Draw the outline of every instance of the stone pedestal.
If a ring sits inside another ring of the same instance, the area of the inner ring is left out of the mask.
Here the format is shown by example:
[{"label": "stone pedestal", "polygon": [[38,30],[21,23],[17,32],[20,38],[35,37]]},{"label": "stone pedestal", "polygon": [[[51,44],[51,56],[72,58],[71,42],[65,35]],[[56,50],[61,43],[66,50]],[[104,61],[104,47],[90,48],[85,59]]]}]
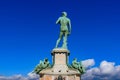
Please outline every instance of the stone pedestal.
[{"label": "stone pedestal", "polygon": [[81,75],[78,70],[69,68],[67,65],[68,61],[69,54],[70,54],[69,50],[60,48],[56,48],[54,49],[53,49],[51,54],[52,56],[53,65],[52,68],[48,68],[41,71],[40,74],[40,80],[58,80],[59,77],[62,77],[62,80],[82,80],[80,79]]}]

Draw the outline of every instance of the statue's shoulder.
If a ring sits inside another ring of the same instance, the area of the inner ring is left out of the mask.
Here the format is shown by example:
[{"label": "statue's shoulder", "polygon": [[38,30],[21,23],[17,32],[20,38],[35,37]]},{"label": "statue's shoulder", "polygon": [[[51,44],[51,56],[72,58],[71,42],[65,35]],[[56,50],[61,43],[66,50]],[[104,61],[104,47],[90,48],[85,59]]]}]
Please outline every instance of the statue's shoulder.
[{"label": "statue's shoulder", "polygon": [[60,19],[62,19],[62,17],[57,18]]},{"label": "statue's shoulder", "polygon": [[67,16],[67,20],[70,21],[70,20]]}]

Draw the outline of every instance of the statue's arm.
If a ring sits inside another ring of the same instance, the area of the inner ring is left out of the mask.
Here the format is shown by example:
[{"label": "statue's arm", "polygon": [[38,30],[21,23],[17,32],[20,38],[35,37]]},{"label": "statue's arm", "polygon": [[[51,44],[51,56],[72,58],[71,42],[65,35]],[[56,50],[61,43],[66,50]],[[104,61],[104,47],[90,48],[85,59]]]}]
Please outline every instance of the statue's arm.
[{"label": "statue's arm", "polygon": [[56,23],[57,25],[60,21],[60,18],[58,18],[58,21],[57,19]]},{"label": "statue's arm", "polygon": [[68,23],[69,27],[69,31],[71,34],[71,23],[70,18]]}]

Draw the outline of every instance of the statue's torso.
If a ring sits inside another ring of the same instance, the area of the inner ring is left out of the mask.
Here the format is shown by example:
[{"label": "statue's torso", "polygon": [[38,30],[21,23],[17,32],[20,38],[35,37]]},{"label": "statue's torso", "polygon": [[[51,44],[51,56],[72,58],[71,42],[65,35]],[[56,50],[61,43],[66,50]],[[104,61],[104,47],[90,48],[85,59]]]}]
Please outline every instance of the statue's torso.
[{"label": "statue's torso", "polygon": [[72,65],[74,68],[78,68],[78,62],[74,61],[73,60]]},{"label": "statue's torso", "polygon": [[68,31],[68,27],[69,19],[66,17],[60,17],[60,19],[61,31]]}]

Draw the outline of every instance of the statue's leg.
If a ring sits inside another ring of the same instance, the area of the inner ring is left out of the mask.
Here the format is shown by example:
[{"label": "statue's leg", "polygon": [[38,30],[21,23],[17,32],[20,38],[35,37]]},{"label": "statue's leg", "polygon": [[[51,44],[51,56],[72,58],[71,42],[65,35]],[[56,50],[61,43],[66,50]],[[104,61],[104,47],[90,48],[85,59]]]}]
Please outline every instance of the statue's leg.
[{"label": "statue's leg", "polygon": [[58,39],[56,43],[56,48],[57,48],[59,44],[61,39],[62,39],[63,31],[62,33],[61,31]]},{"label": "statue's leg", "polygon": [[63,39],[63,43],[62,48],[67,48],[67,38],[68,32],[65,32]]},{"label": "statue's leg", "polygon": [[82,66],[79,64],[79,68],[80,72],[83,72]]},{"label": "statue's leg", "polygon": [[85,69],[80,61],[80,68],[83,73],[85,73]]}]

